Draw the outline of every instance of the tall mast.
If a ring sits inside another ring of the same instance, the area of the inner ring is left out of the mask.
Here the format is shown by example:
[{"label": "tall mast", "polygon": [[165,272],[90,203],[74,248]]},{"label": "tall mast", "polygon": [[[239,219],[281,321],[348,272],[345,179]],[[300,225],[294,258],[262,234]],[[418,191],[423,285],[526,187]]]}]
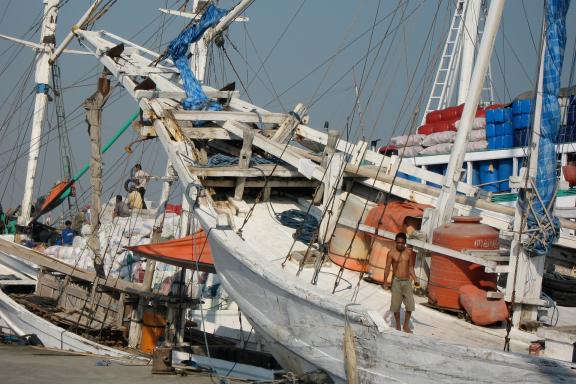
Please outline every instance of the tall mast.
[{"label": "tall mast", "polygon": [[36,84],[35,88],[36,92],[28,161],[24,193],[21,205],[21,214],[17,221],[21,225],[27,225],[30,219],[31,213],[31,206],[35,180],[42,133],[42,128],[46,113],[46,107],[48,98],[49,81],[51,70],[50,58],[55,50],[55,36],[57,15],[59,7],[59,0],[44,0],[44,10],[40,42],[41,46],[38,52],[36,60],[35,82]]},{"label": "tall mast", "polygon": [[446,223],[450,221],[452,217],[456,194],[456,184],[460,179],[462,171],[462,166],[466,149],[466,142],[470,133],[482,90],[485,78],[490,61],[491,55],[498,30],[504,6],[506,0],[493,0],[491,3],[486,23],[486,29],[482,37],[475,66],[467,95],[463,112],[448,166],[441,193],[437,201],[438,224]]},{"label": "tall mast", "polygon": [[469,87],[474,63],[474,59],[475,49],[478,33],[479,18],[481,10],[481,0],[468,0],[463,26],[463,30],[461,35],[462,43],[462,55],[460,67],[460,74],[458,98],[458,104],[461,104],[465,102]]},{"label": "tall mast", "polygon": [[[190,53],[192,54],[190,62],[191,69],[200,83],[204,85],[207,62],[208,46],[205,40],[202,38],[189,46]],[[187,198],[186,191],[182,196],[181,234],[180,232],[181,237],[189,235],[190,231],[191,212],[192,208]],[[201,13],[207,5],[208,1],[204,0],[194,0],[193,5],[193,12],[200,16]]]}]

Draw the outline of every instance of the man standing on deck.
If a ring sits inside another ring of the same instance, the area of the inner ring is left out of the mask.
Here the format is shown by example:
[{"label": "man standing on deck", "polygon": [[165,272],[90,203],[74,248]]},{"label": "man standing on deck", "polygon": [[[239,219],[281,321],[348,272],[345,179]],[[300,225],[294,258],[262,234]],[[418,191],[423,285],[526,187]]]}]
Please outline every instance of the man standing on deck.
[{"label": "man standing on deck", "polygon": [[[392,269],[391,301],[390,310],[394,315],[397,330],[401,330],[400,321],[400,311],[402,302],[404,302],[406,312],[403,327],[404,332],[411,333],[409,323],[412,312],[415,310],[415,303],[413,295],[412,280],[416,282],[417,278],[414,269],[414,264],[413,251],[406,247],[407,235],[400,231],[395,238],[395,248],[389,251],[384,273],[385,279],[389,274],[391,265]],[[387,283],[383,284],[386,288]]]},{"label": "man standing on deck", "polygon": [[142,200],[142,208],[147,210],[147,207],[144,198],[146,189],[145,188],[148,180],[149,174],[142,170],[142,166],[139,163],[134,166],[134,177],[137,191],[140,193]]}]

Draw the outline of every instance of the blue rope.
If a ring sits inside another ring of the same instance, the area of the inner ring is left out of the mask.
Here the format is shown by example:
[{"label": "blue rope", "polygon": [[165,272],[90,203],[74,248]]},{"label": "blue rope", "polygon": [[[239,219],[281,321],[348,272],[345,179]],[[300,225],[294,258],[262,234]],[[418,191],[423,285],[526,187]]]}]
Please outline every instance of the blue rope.
[{"label": "blue rope", "polygon": [[[239,161],[239,157],[230,156],[219,153],[211,157],[210,157],[206,165],[201,165],[198,167],[220,167],[237,165]],[[274,164],[275,162],[271,160],[262,157],[252,156],[250,159],[250,166],[259,165],[270,164]]]},{"label": "blue rope", "polygon": [[310,244],[313,238],[316,230],[318,228],[319,222],[316,218],[306,213],[306,212],[294,209],[290,209],[276,215],[279,221],[285,226],[296,229],[294,236],[295,239],[301,241],[306,244]]}]

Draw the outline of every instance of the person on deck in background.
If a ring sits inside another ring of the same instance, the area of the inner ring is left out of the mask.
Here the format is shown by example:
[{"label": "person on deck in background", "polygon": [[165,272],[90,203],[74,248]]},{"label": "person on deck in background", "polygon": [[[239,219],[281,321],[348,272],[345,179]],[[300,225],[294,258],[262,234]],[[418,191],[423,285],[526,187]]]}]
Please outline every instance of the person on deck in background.
[{"label": "person on deck in background", "polygon": [[146,190],[145,188],[148,180],[149,174],[142,170],[142,166],[139,163],[134,166],[134,175],[136,187],[141,196],[142,200],[142,208],[147,209],[144,198]]},{"label": "person on deck in background", "polygon": [[122,197],[121,195],[117,195],[114,209],[113,214],[113,218],[118,217],[130,217],[131,214],[128,206],[123,200],[122,202]]},{"label": "person on deck in background", "polygon": [[[403,327],[404,332],[411,333],[409,323],[412,312],[415,310],[415,303],[413,294],[412,281],[416,282],[417,278],[414,269],[414,259],[412,249],[406,247],[407,235],[402,232],[398,232],[395,238],[395,248],[389,251],[384,273],[386,278],[390,271],[390,267],[392,267],[391,301],[390,310],[394,315],[397,330],[401,330],[400,321],[400,311],[402,302],[404,302],[406,312]],[[383,287],[388,287],[386,282]]]},{"label": "person on deck in background", "polygon": [[144,203],[142,197],[140,193],[135,187],[130,187],[130,192],[128,196],[128,205],[130,209],[143,209],[143,205]]},{"label": "person on deck in background", "polygon": [[65,228],[62,232],[61,234],[62,240],[62,244],[65,245],[71,245],[73,244],[73,240],[76,234],[76,230],[75,232],[71,227],[72,223],[70,220],[66,220],[65,223]]}]

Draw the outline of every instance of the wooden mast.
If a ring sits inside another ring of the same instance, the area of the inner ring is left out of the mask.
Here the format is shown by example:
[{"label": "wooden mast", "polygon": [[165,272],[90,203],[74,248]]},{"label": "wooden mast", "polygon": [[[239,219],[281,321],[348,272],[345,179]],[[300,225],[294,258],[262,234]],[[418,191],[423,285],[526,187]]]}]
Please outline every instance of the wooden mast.
[{"label": "wooden mast", "polygon": [[456,185],[460,180],[463,162],[466,150],[466,143],[473,124],[477,107],[479,102],[485,77],[487,72],[496,36],[498,31],[503,9],[505,4],[505,0],[495,0],[491,2],[486,24],[486,29],[482,38],[465,105],[460,122],[460,126],[457,133],[444,180],[441,193],[437,203],[437,212],[438,218],[436,227],[444,223],[450,222],[453,212],[456,195]]},{"label": "wooden mast", "polygon": [[36,63],[35,80],[36,84],[35,89],[36,92],[30,142],[29,154],[24,192],[21,205],[21,214],[18,219],[19,225],[28,225],[31,215],[31,207],[41,142],[42,128],[44,121],[48,99],[49,83],[49,79],[51,71],[51,65],[49,60],[55,48],[55,38],[56,23],[59,6],[59,0],[50,0],[43,2],[45,3],[41,35],[41,47],[38,51]]},{"label": "wooden mast", "polygon": [[91,96],[84,101],[83,106],[86,110],[86,119],[88,123],[88,127],[91,145],[91,178],[92,192],[90,221],[91,227],[91,233],[87,244],[94,253],[94,265],[97,275],[103,277],[105,276],[104,265],[100,250],[99,232],[101,204],[102,182],[101,136],[101,121],[102,109],[109,96],[110,88],[109,71],[104,69],[99,79],[97,91]]}]

